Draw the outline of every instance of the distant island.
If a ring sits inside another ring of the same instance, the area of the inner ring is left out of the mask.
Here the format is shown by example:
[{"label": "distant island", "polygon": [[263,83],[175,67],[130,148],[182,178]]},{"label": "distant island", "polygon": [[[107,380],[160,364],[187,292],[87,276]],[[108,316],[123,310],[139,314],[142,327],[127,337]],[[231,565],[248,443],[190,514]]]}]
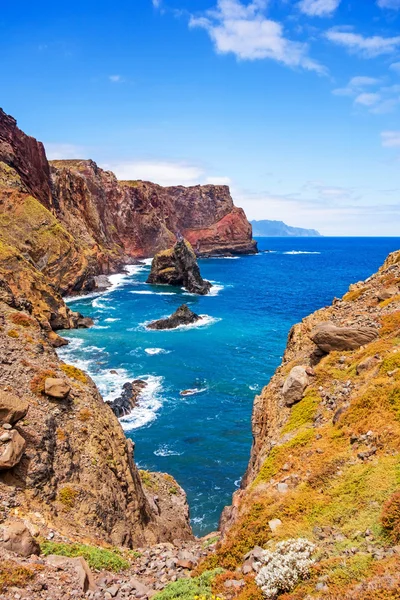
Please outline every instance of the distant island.
[{"label": "distant island", "polygon": [[283,221],[263,220],[252,220],[251,224],[253,228],[253,236],[256,237],[321,237],[321,234],[316,230],[287,226]]}]

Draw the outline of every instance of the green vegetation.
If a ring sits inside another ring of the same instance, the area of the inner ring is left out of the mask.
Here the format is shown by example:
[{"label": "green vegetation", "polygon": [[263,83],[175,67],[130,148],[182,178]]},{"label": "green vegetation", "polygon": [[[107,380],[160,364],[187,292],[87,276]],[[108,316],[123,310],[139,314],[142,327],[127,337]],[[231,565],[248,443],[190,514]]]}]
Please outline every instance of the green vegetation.
[{"label": "green vegetation", "polygon": [[76,498],[80,494],[77,490],[70,486],[63,486],[59,491],[57,497],[58,501],[62,503],[66,508],[71,509],[74,507]]},{"label": "green vegetation", "polygon": [[4,592],[10,587],[24,587],[34,578],[34,573],[31,569],[23,567],[11,560],[5,560],[0,563],[0,593]]},{"label": "green vegetation", "polygon": [[129,568],[130,564],[117,549],[107,549],[88,545],[78,544],[57,543],[51,541],[45,540],[41,542],[42,553],[46,556],[52,554],[70,557],[76,557],[80,556],[84,558],[92,569],[99,570],[107,570],[115,572],[119,572],[125,569]]},{"label": "green vegetation", "polygon": [[213,570],[204,572],[200,576],[188,579],[181,579],[168,585],[164,590],[154,596],[154,600],[197,600],[199,597],[203,600],[211,600],[213,597],[211,585],[214,579],[217,575],[223,572],[223,569],[215,569]]},{"label": "green vegetation", "polygon": [[290,417],[288,422],[284,428],[282,434],[288,433],[294,430],[298,429],[302,426],[312,422],[316,414],[321,399],[315,394],[311,393],[305,396],[302,400],[291,409]]},{"label": "green vegetation", "polygon": [[64,364],[60,366],[61,369],[67,376],[83,383],[87,383],[88,379],[84,372],[78,368],[74,366],[66,364]]}]

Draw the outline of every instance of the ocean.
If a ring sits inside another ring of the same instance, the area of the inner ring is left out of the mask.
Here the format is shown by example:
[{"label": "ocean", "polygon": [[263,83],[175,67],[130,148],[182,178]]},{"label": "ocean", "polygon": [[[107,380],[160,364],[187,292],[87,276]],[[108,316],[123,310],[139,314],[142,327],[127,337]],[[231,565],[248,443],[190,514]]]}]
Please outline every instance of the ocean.
[{"label": "ocean", "polygon": [[[260,254],[254,256],[202,259],[199,263],[202,275],[213,283],[212,294],[203,298],[166,286],[150,286],[145,283],[150,269],[150,259],[128,268],[128,274],[111,276],[112,286],[106,293],[69,300],[70,307],[96,320],[92,329],[61,332],[71,343],[57,352],[62,359],[87,371],[95,381],[105,399],[112,399],[118,396],[124,383],[138,378],[147,380],[148,384],[139,406],[121,422],[126,435],[136,441],[135,458],[139,468],[171,473],[187,492],[194,532],[203,535],[215,529],[222,509],[230,500],[246,468],[251,444],[250,418],[254,396],[260,392],[280,363],[290,327],[315,310],[331,303],[334,297],[343,296],[350,284],[366,278],[378,269],[390,252],[400,248],[400,238],[259,238]],[[183,302],[204,318],[200,324],[171,331],[149,331],[145,323],[172,314]],[[191,395],[180,395],[183,390],[192,390]]]}]

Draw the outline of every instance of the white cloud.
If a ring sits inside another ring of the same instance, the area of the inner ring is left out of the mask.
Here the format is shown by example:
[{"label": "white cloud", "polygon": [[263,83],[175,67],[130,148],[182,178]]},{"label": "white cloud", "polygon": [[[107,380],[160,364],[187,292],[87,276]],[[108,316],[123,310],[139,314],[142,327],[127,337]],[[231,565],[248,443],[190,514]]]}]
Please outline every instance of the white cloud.
[{"label": "white cloud", "polygon": [[353,88],[361,88],[373,85],[380,83],[380,80],[376,78],[365,76],[356,76],[351,79],[349,83],[349,86]]},{"label": "white cloud", "polygon": [[45,147],[46,153],[48,160],[80,159],[84,158],[86,154],[85,148],[76,145],[64,143],[44,143]]},{"label": "white cloud", "polygon": [[361,104],[361,105],[369,107],[373,106],[377,104],[381,98],[379,94],[375,93],[361,93],[356,97],[354,102],[357,104]]},{"label": "white cloud", "polygon": [[377,0],[377,4],[380,8],[384,8],[396,10],[400,10],[400,0]]},{"label": "white cloud", "polygon": [[301,11],[306,14],[310,16],[314,16],[325,17],[332,16],[340,4],[341,0],[301,0],[298,5]]},{"label": "white cloud", "polygon": [[228,177],[222,176],[208,176],[202,167],[181,162],[167,161],[158,160],[150,161],[139,160],[129,162],[102,164],[102,168],[113,171],[119,180],[139,180],[150,181],[165,186],[185,185],[186,186],[203,184],[224,185],[230,185],[231,181]]},{"label": "white cloud", "polygon": [[191,17],[189,25],[193,28],[198,27],[205,29],[213,42],[218,53],[223,54],[233,53],[237,58],[244,60],[270,59],[275,60],[290,67],[299,67],[321,73],[325,73],[325,68],[308,56],[308,44],[291,40],[285,37],[284,29],[281,23],[266,18],[264,13],[267,4],[266,0],[254,0],[248,5],[243,4],[238,0],[218,0],[217,7],[207,12],[201,17]]},{"label": "white cloud", "polygon": [[396,62],[390,65],[390,69],[400,74],[400,62]]},{"label": "white cloud", "polygon": [[386,38],[379,36],[364,37],[364,36],[345,30],[331,29],[326,32],[325,36],[332,42],[342,46],[349,50],[350,52],[358,54],[365,58],[371,58],[395,52],[400,45],[400,36]]},{"label": "white cloud", "polygon": [[205,181],[206,184],[219,185],[225,185],[230,186],[231,184],[231,179],[228,177],[220,177],[216,176],[218,177],[207,177]]},{"label": "white cloud", "polygon": [[390,148],[396,148],[400,147],[400,131],[385,131],[381,133],[382,145],[383,147]]},{"label": "white cloud", "polygon": [[161,0],[152,0],[152,3],[155,8],[159,8],[161,5]]},{"label": "white cloud", "polygon": [[111,75],[109,76],[109,80],[114,83],[119,83],[123,82],[123,79],[121,75],[115,74],[117,75]]}]

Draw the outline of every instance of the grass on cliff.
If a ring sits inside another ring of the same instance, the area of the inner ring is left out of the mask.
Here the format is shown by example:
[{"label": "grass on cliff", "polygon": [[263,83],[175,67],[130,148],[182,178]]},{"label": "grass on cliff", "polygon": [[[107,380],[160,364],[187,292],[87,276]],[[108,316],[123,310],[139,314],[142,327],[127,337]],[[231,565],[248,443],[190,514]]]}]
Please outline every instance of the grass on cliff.
[{"label": "grass on cliff", "polygon": [[54,554],[69,557],[83,557],[88,563],[91,568],[95,570],[108,570],[114,572],[118,572],[130,568],[130,563],[122,555],[118,550],[112,550],[88,545],[78,544],[57,543],[51,541],[45,540],[40,543],[42,553],[46,556]]},{"label": "grass on cliff", "polygon": [[22,566],[11,560],[5,560],[0,563],[0,593],[4,592],[11,587],[17,587],[21,588],[26,586],[34,577],[34,572],[30,569]]},{"label": "grass on cliff", "polygon": [[194,600],[200,598],[203,600],[210,600],[217,597],[212,592],[212,583],[216,576],[222,573],[223,569],[217,569],[207,571],[197,577],[185,579],[179,579],[178,581],[171,583],[162,591],[154,596],[154,600]]}]

